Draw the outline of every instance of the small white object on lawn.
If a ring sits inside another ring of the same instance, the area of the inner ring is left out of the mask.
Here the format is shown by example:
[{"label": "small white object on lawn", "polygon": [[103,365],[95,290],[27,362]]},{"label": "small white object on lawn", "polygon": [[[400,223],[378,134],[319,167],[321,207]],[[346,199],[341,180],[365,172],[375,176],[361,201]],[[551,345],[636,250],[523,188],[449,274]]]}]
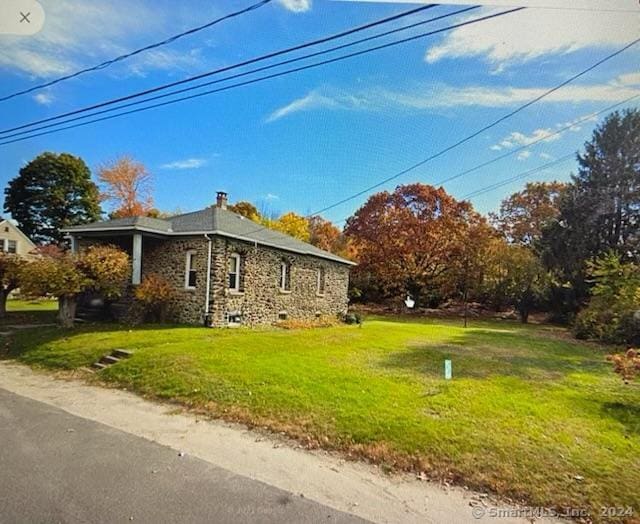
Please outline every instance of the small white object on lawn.
[{"label": "small white object on lawn", "polygon": [[446,359],[444,365],[444,369],[445,379],[447,380],[451,380],[452,378],[452,361],[448,359]]}]

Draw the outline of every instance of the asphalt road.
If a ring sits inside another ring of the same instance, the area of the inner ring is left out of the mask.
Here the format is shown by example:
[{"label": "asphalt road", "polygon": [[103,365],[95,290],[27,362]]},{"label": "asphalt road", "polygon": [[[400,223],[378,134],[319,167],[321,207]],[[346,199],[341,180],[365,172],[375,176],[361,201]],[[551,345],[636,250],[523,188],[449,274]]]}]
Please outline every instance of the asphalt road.
[{"label": "asphalt road", "polygon": [[182,456],[175,450],[86,419],[80,418],[53,407],[0,389],[0,523],[169,523],[242,523],[246,522],[275,523],[335,522],[344,523],[366,522],[357,517],[328,508],[303,497],[233,473],[187,455]]}]

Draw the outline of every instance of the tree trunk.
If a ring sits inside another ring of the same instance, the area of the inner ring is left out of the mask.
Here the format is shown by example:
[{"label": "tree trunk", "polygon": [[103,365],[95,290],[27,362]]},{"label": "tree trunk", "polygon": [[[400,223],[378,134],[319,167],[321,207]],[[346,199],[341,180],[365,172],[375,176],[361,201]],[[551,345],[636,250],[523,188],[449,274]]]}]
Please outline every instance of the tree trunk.
[{"label": "tree trunk", "polygon": [[59,305],[58,320],[61,327],[66,328],[73,328],[77,304],[77,295],[63,295],[58,298]]},{"label": "tree trunk", "polygon": [[520,307],[519,309],[518,307],[518,311],[520,318],[521,323],[525,324],[528,323],[529,311],[528,307]]},{"label": "tree trunk", "polygon": [[0,319],[4,319],[6,316],[6,309],[8,294],[8,292],[3,289],[1,290],[0,291]]}]

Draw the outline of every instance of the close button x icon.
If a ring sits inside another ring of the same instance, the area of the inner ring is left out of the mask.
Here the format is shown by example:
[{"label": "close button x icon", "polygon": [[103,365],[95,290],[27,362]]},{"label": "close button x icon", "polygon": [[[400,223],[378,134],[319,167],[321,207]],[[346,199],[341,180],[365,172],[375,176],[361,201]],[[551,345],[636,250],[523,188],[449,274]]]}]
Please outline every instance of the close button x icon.
[{"label": "close button x icon", "polygon": [[20,11],[21,19],[20,18],[20,23],[26,22],[27,23],[31,23],[31,21],[29,20],[29,16],[32,14],[29,12],[26,13],[26,14]]}]

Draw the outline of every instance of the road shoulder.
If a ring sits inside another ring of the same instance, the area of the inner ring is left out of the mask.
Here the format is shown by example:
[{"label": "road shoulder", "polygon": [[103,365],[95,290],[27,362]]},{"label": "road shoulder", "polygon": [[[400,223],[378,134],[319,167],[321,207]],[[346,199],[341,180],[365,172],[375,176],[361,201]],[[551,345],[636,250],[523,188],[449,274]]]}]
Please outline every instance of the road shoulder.
[{"label": "road shoulder", "polygon": [[[325,452],[313,452],[292,446],[273,436],[252,431],[238,425],[204,419],[190,413],[176,412],[175,407],[146,400],[127,391],[90,386],[78,380],[60,380],[12,362],[0,361],[0,387],[19,395],[54,406],[74,415],[112,427],[188,454],[239,475],[253,479],[312,500],[326,506],[376,522],[435,523],[493,521],[488,517],[475,519],[472,512],[474,506],[490,507],[496,505],[483,496],[470,491],[418,480],[408,475],[383,475],[375,467],[362,463],[348,462]],[[526,519],[500,518],[501,524],[527,522]]]}]

